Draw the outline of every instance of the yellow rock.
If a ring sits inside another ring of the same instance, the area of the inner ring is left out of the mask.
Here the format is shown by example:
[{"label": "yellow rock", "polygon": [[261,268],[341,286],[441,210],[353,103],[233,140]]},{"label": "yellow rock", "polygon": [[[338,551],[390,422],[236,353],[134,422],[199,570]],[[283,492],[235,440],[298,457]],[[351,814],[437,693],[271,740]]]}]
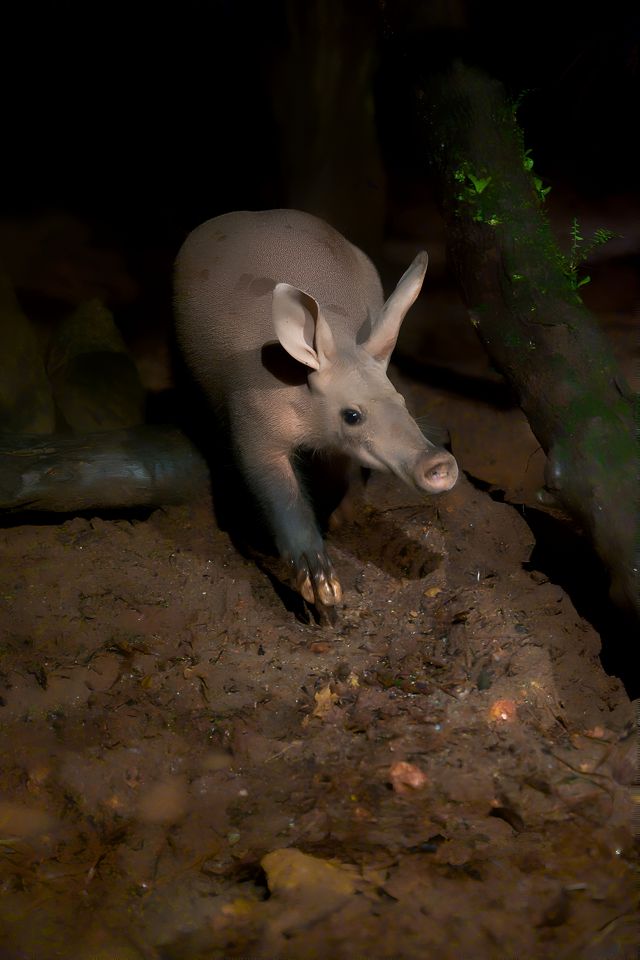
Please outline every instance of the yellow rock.
[{"label": "yellow rock", "polygon": [[356,889],[351,869],[348,865],[335,864],[306,854],[294,848],[288,848],[273,851],[263,857],[261,864],[267,876],[269,889],[272,893],[287,894],[291,892],[312,892],[316,890],[325,896],[329,893],[345,896],[353,894]]},{"label": "yellow rock", "polygon": [[438,586],[433,586],[424,591],[423,595],[430,598],[434,598],[442,592],[442,588]]}]

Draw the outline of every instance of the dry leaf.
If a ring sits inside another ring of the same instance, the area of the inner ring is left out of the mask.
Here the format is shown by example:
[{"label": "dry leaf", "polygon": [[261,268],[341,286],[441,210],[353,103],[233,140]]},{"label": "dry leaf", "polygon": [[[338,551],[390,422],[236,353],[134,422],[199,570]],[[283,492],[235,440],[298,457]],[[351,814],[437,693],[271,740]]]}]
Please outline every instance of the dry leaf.
[{"label": "dry leaf", "polygon": [[427,776],[415,765],[405,761],[397,761],[390,767],[390,779],[394,790],[400,794],[406,794],[410,793],[414,790],[424,787],[428,781]]},{"label": "dry leaf", "polygon": [[[325,687],[316,692],[314,696],[316,704],[311,716],[321,719],[325,719],[338,699],[338,695],[331,691],[331,687],[328,683]],[[305,726],[309,721],[309,715],[302,721]]]}]

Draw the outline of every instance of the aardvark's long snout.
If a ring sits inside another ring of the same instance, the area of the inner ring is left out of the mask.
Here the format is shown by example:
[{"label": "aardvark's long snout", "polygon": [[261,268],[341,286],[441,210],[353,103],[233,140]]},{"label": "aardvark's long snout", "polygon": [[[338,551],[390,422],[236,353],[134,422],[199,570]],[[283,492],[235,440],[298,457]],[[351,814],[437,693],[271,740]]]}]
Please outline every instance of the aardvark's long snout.
[{"label": "aardvark's long snout", "polygon": [[416,485],[420,490],[429,493],[437,493],[450,490],[456,483],[458,476],[458,468],[455,458],[445,450],[435,449],[419,456],[413,468],[413,478]]}]

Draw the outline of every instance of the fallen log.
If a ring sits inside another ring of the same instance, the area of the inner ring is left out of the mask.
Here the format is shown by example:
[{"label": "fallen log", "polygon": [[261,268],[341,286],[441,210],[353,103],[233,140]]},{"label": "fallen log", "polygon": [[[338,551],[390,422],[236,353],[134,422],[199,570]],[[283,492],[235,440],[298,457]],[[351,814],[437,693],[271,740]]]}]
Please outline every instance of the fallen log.
[{"label": "fallen log", "polygon": [[127,429],[79,435],[51,434],[47,436],[0,434],[0,512],[38,511],[60,513],[96,510],[156,507],[187,502],[207,494],[209,487],[209,474],[205,461],[183,433],[170,426],[140,426]]}]

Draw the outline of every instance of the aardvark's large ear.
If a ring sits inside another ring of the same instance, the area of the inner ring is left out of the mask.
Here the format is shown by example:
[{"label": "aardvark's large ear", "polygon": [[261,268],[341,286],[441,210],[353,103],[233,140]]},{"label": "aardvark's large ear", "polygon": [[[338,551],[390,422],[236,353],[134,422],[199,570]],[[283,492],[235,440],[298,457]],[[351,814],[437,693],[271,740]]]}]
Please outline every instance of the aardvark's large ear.
[{"label": "aardvark's large ear", "polygon": [[401,278],[393,292],[384,305],[378,317],[374,319],[371,332],[366,342],[362,344],[363,348],[377,360],[387,366],[397,340],[401,324],[407,312],[419,295],[427,268],[428,258],[426,251],[421,251],[417,256]]},{"label": "aardvark's large ear", "polygon": [[336,354],[335,342],[330,328],[316,300],[297,288],[286,283],[278,283],[274,288],[272,304],[273,323],[279,342],[290,355],[307,366],[317,370],[334,359]]}]

